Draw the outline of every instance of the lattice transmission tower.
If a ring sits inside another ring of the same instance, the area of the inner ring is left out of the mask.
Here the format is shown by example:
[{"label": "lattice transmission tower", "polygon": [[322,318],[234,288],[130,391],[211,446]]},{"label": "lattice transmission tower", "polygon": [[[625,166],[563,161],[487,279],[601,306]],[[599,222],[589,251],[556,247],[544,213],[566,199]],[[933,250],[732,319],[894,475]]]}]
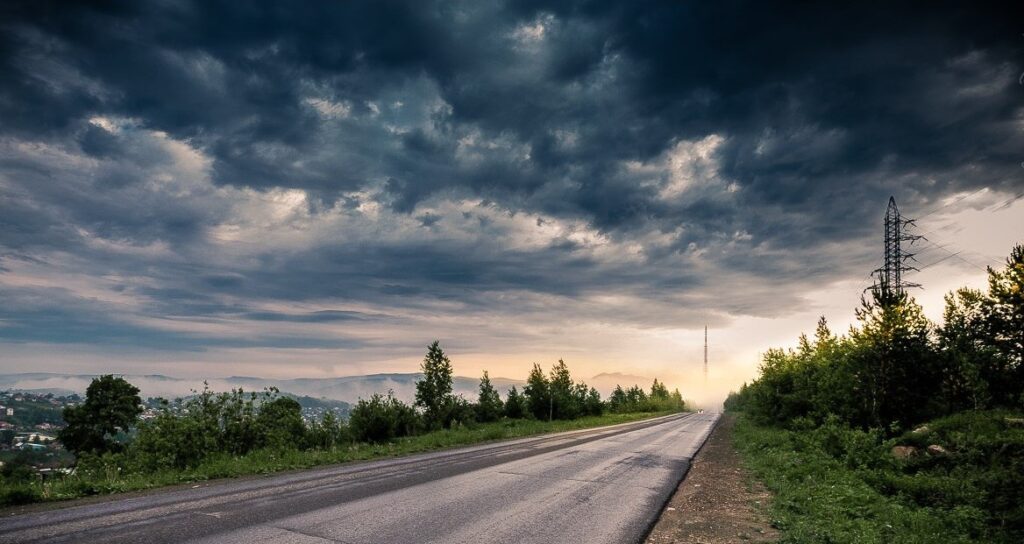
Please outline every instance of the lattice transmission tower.
[{"label": "lattice transmission tower", "polygon": [[910,260],[916,262],[915,254],[904,249],[901,243],[906,242],[912,245],[924,237],[911,233],[907,230],[915,226],[913,219],[904,219],[901,215],[894,197],[890,196],[884,222],[885,235],[884,240],[885,251],[883,267],[874,271],[876,281],[873,287],[883,295],[887,297],[904,294],[906,288],[915,287],[921,287],[920,284],[908,282],[903,279],[903,273],[919,270],[909,264]]}]

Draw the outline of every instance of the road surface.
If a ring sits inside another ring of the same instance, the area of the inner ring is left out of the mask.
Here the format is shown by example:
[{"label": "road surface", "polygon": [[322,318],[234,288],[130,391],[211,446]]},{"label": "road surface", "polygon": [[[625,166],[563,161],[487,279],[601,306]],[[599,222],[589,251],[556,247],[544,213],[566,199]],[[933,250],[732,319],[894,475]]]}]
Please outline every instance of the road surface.
[{"label": "road surface", "polygon": [[179,489],[85,505],[0,518],[0,542],[123,542],[146,543],[180,542],[253,544],[259,542],[311,544],[343,543],[347,544],[455,542],[490,543],[616,543],[639,542],[688,468],[690,460],[707,437],[718,417],[714,414],[687,414],[607,427],[523,439],[372,462],[349,464],[265,477],[219,482],[193,489]]}]

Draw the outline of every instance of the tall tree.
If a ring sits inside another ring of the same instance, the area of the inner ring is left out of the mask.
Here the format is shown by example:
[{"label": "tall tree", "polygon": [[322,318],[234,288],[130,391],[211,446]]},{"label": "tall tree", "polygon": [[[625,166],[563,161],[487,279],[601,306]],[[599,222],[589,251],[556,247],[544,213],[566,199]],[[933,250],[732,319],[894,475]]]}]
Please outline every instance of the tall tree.
[{"label": "tall tree", "polygon": [[990,302],[982,291],[963,288],[946,295],[943,325],[938,331],[938,339],[942,357],[942,389],[948,411],[985,408],[990,401],[989,384],[993,384],[1000,392],[1003,386],[999,383],[1009,378],[998,357],[991,336],[989,316]]},{"label": "tall tree", "polygon": [[574,386],[570,372],[564,360],[560,359],[551,369],[549,384],[552,403],[550,407],[551,415],[557,419],[570,419],[575,418],[579,411],[577,404]]},{"label": "tall tree", "polygon": [[626,394],[621,385],[616,385],[609,399],[609,407],[612,412],[622,412],[627,411],[627,399]]},{"label": "tall tree", "polygon": [[81,405],[64,408],[63,416],[67,425],[60,433],[60,439],[68,450],[77,453],[102,453],[120,450],[122,445],[113,438],[120,432],[125,432],[135,425],[142,410],[139,389],[122,378],[111,375],[105,375],[94,379],[87,388],[86,399]]},{"label": "tall tree", "polygon": [[989,269],[989,296],[990,300],[989,327],[1000,364],[1006,371],[1008,379],[999,384],[993,384],[993,393],[1000,396],[1004,403],[1024,403],[1024,245],[1016,245],[1011,251],[1005,266],[1000,270]]},{"label": "tall tree", "polygon": [[651,389],[650,398],[654,400],[669,400],[670,394],[666,386],[655,378],[652,384]]},{"label": "tall tree", "polygon": [[526,398],[529,411],[536,419],[543,420],[548,420],[550,416],[551,402],[549,383],[542,369],[539,364],[535,363],[527,379],[527,383],[524,388],[524,394]]},{"label": "tall tree", "polygon": [[600,416],[604,410],[604,404],[601,399],[600,393],[592,386],[587,392],[585,403],[585,410],[587,415]]},{"label": "tall tree", "polygon": [[904,425],[916,423],[936,414],[941,399],[937,394],[941,378],[937,355],[930,341],[931,326],[919,305],[905,294],[874,291],[871,299],[865,298],[856,313],[862,327],[851,329],[850,338],[854,345],[851,355],[855,380],[861,392],[862,414],[860,424],[884,428],[895,422]]},{"label": "tall tree", "polygon": [[496,389],[492,385],[487,371],[484,371],[483,375],[480,381],[479,390],[478,402],[476,407],[477,411],[477,419],[482,422],[488,422],[497,420],[502,416],[503,410],[503,404],[500,396]]},{"label": "tall tree", "polygon": [[509,390],[504,405],[504,416],[510,419],[517,419],[526,417],[528,413],[528,408],[525,397],[517,391],[516,387],[512,386]]},{"label": "tall tree", "polygon": [[426,355],[421,365],[423,379],[416,383],[416,389],[415,404],[424,410],[424,421],[429,428],[439,428],[447,424],[447,417],[454,400],[452,393],[453,373],[451,362],[439,345],[439,341],[435,340],[429,347]]}]

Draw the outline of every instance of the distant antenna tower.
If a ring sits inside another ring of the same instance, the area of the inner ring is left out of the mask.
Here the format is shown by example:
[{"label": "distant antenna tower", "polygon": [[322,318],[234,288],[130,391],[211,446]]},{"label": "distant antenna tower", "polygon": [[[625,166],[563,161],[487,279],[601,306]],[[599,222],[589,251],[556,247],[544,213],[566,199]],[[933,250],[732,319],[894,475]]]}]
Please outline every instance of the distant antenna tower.
[{"label": "distant antenna tower", "polygon": [[899,295],[904,293],[905,288],[912,287],[922,287],[918,284],[903,281],[903,272],[919,270],[906,262],[914,260],[914,254],[903,250],[900,244],[905,241],[911,244],[924,237],[919,235],[907,234],[907,228],[914,226],[914,219],[902,219],[894,197],[890,196],[884,222],[885,235],[884,240],[885,249],[884,266],[874,271],[876,278],[874,288],[887,296]]},{"label": "distant antenna tower", "polygon": [[705,326],[704,337],[704,357],[703,372],[705,385],[707,384],[708,374],[708,349],[707,330],[707,326]]}]

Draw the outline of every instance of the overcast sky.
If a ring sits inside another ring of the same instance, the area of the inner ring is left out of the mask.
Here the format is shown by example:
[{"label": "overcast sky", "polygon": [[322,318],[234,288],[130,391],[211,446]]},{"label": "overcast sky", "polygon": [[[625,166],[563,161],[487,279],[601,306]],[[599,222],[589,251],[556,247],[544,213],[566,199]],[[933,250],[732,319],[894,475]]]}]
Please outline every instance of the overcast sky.
[{"label": "overcast sky", "polygon": [[1024,25],[994,4],[931,2],[920,8],[836,8],[833,4],[774,7],[762,2],[288,2],[274,8],[204,0],[103,2],[101,8],[39,1],[4,3],[0,10],[0,363],[2,371],[163,373],[178,376],[330,376],[415,370],[428,343],[437,337],[454,358],[456,373],[523,377],[534,360],[546,366],[561,356],[581,378],[612,371],[667,378],[690,396],[699,396],[703,325],[711,326],[712,389],[725,390],[753,376],[758,351],[791,343],[822,314],[844,329],[881,253],[881,223],[890,194],[928,237],[919,258],[927,268],[913,278],[926,286],[915,294],[937,319],[945,290],[984,283],[984,266],[997,264],[1024,235],[1024,63]]}]

